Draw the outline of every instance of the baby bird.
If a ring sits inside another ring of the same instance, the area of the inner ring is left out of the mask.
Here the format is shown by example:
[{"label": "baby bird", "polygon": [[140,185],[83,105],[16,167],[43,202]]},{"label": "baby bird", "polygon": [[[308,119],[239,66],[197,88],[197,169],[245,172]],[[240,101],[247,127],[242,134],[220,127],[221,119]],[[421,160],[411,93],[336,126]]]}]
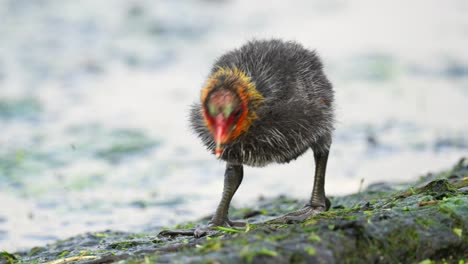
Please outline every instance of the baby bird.
[{"label": "baby bird", "polygon": [[228,219],[228,210],[232,197],[243,180],[243,165],[261,167],[273,163],[288,163],[305,153],[310,147],[313,151],[316,165],[314,183],[310,200],[304,208],[273,220],[273,222],[287,223],[305,220],[328,209],[324,190],[325,174],[328,155],[331,143],[334,119],[332,86],[322,70],[322,63],[314,51],[310,51],[297,43],[274,40],[254,40],[221,56],[215,63],[201,92],[201,102],[192,106],[190,118],[191,126],[210,152],[220,159],[226,161],[226,167],[222,197],[218,207],[208,226],[235,226],[239,224]]}]

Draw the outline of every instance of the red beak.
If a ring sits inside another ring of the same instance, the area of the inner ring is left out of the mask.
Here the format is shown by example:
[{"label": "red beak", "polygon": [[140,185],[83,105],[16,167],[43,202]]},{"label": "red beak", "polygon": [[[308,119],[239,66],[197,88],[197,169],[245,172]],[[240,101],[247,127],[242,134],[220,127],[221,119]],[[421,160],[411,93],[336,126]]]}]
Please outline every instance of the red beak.
[{"label": "red beak", "polygon": [[224,117],[222,113],[220,113],[216,116],[215,121],[214,127],[215,129],[214,138],[216,145],[215,153],[217,158],[219,158],[222,154],[223,150],[223,146],[221,145],[226,142],[228,135],[227,130],[227,121],[225,117]]}]

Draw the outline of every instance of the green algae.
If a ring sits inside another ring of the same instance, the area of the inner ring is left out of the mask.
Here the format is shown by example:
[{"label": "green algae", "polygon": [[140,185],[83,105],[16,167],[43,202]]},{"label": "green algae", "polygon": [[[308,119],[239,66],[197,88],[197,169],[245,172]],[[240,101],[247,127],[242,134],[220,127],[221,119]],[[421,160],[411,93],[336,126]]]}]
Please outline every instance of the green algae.
[{"label": "green algae", "polygon": [[71,253],[67,250],[65,250],[56,256],[59,258],[62,258],[70,254]]},{"label": "green algae", "polygon": [[317,234],[313,233],[312,233],[308,236],[308,240],[314,242],[320,242],[321,240],[321,239]]},{"label": "green algae", "polygon": [[173,228],[178,229],[186,229],[195,228],[195,223],[189,222],[190,223],[180,224],[175,225],[175,227]]},{"label": "green algae", "polygon": [[38,99],[33,97],[23,97],[25,98],[5,99],[6,98],[0,99],[0,119],[4,119],[8,120],[13,119],[33,119],[38,117],[42,110],[42,106]]},{"label": "green algae", "polygon": [[0,178],[20,184],[22,176],[36,174],[49,168],[57,167],[65,163],[58,157],[52,153],[43,151],[37,148],[33,149],[29,148],[13,148],[3,148],[0,152]]},{"label": "green algae", "polygon": [[151,140],[143,133],[139,131],[125,130],[117,130],[110,134],[109,145],[100,147],[96,152],[96,156],[103,159],[107,160],[111,162],[118,162],[122,159],[127,156],[146,151],[159,144],[155,141]]},{"label": "green algae", "polygon": [[[0,149],[0,186],[9,191],[13,191],[21,196],[38,197],[54,191],[61,191],[65,190],[78,191],[96,188],[103,185],[105,178],[103,172],[105,167],[100,167],[95,171],[75,171],[63,177],[55,172],[68,168],[78,160],[85,162],[89,159],[95,160],[105,163],[117,163],[130,158],[145,155],[160,145],[159,141],[151,138],[142,131],[134,129],[111,129],[98,124],[90,124],[86,125],[73,127],[67,130],[66,143],[51,146],[46,144],[51,141],[44,135],[37,134],[32,142],[16,145],[6,146]],[[148,206],[143,201],[141,206]],[[38,177],[44,180],[37,181]]]},{"label": "green algae", "polygon": [[28,255],[31,256],[38,254],[44,251],[46,249],[42,247],[35,247],[33,248],[29,251]]},{"label": "green algae", "polygon": [[303,249],[311,256],[315,256],[317,254],[316,249],[312,246],[307,246]]},{"label": "green algae", "polygon": [[202,244],[197,244],[196,246],[197,252],[204,254],[210,252],[218,251],[223,247],[223,243],[219,238],[215,238],[213,239],[207,239],[207,242]]},{"label": "green algae", "polygon": [[4,261],[6,263],[10,264],[17,263],[18,261],[17,257],[14,255],[6,251],[1,251],[0,254],[0,260]]},{"label": "green algae", "polygon": [[216,229],[217,230],[229,233],[235,233],[244,232],[242,231],[237,229],[220,226],[217,226]]},{"label": "green algae", "polygon": [[278,256],[278,252],[275,251],[264,247],[260,248],[253,248],[249,246],[244,246],[240,252],[240,257],[245,261],[248,263],[252,263],[255,257],[260,257],[264,256],[269,257],[274,257]]},{"label": "green algae", "polygon": [[73,148],[76,153],[82,155],[91,154],[100,159],[113,163],[117,163],[128,157],[138,154],[142,154],[160,145],[160,142],[149,137],[142,131],[134,129],[110,129],[98,124],[90,124],[86,125],[72,127],[67,131],[74,141]]},{"label": "green algae", "polygon": [[[394,188],[389,184],[370,185],[370,193],[365,190],[358,194],[331,198],[333,206],[330,210],[302,223],[294,224],[264,224],[265,217],[275,217],[302,206],[302,202],[284,197],[260,200],[257,208],[234,208],[230,212],[232,218],[243,218],[247,216],[248,225],[245,230],[240,230],[223,227],[206,237],[198,238],[191,236],[173,236],[169,237],[157,235],[157,230],[149,233],[128,233],[109,231],[86,234],[57,242],[42,248],[17,253],[13,256],[24,263],[53,261],[66,251],[68,256],[97,256],[96,260],[84,260],[77,263],[185,263],[189,262],[202,263],[263,263],[267,262],[286,263],[415,263],[426,261],[448,263],[456,263],[466,258],[468,239],[467,233],[468,223],[468,193],[459,191],[460,182],[465,180],[468,164],[465,160],[446,172],[424,176],[417,183],[399,184]],[[179,224],[176,228],[193,229],[207,221],[204,220]]]},{"label": "green algae", "polygon": [[463,230],[459,228],[453,228],[453,232],[458,236],[461,238],[462,238]]}]

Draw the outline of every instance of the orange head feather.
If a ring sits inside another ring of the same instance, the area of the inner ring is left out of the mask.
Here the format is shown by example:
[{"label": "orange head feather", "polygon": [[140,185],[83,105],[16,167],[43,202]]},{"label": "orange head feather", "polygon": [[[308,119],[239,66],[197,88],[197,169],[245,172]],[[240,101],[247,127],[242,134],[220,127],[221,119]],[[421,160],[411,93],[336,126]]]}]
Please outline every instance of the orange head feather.
[{"label": "orange head feather", "polygon": [[214,138],[216,145],[216,153],[217,157],[221,156],[224,144],[226,144],[238,137],[243,133],[247,132],[252,123],[257,117],[255,110],[264,99],[255,87],[250,77],[237,68],[225,68],[221,67],[209,77],[201,93],[201,99],[204,119],[207,126]]}]

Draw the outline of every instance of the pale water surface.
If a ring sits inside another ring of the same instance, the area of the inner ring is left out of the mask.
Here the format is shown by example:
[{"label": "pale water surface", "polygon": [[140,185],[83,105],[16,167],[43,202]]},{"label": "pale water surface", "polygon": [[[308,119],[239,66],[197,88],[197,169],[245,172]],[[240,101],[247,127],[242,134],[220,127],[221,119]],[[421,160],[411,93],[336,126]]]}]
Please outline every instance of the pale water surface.
[{"label": "pale water surface", "polygon": [[[357,192],[362,178],[365,185],[381,181],[409,181],[427,172],[446,168],[468,153],[468,5],[467,1],[403,0],[381,1],[269,1],[147,0],[53,1],[0,0],[0,250],[12,251],[39,245],[84,232],[109,229],[132,231],[155,230],[159,227],[205,216],[214,210],[222,189],[224,164],[207,153],[188,127],[187,117],[189,105],[198,99],[200,88],[216,56],[253,38],[277,37],[299,41],[307,47],[317,49],[325,64],[325,69],[336,90],[338,122],[328,168],[326,188],[328,194],[335,195]],[[246,168],[244,181],[232,205],[253,205],[257,197],[285,194],[304,199],[310,195],[313,179],[313,155],[309,153],[288,165],[274,165],[264,168]]]}]

